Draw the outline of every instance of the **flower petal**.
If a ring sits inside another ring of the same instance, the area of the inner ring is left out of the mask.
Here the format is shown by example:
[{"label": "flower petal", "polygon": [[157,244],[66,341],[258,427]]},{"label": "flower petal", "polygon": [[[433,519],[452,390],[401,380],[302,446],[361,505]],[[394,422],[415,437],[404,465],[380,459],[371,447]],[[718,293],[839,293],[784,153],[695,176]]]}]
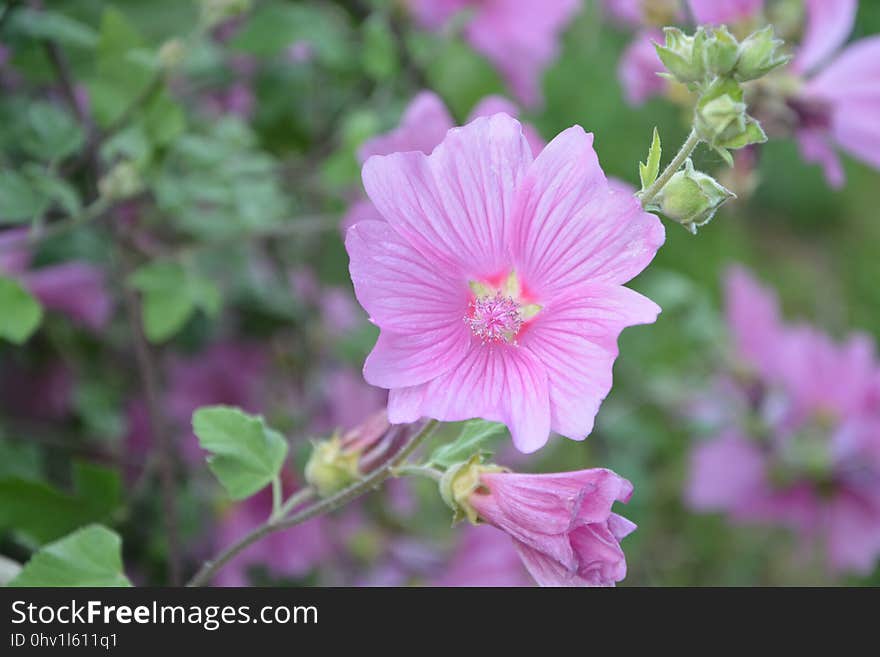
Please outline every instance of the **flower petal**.
[{"label": "flower petal", "polygon": [[501,422],[509,426],[515,446],[521,451],[528,453],[537,450],[548,441],[550,429],[550,413],[546,371],[538,359],[526,349],[511,345],[483,345],[473,339],[470,351],[461,362],[437,378],[420,386],[392,390],[389,396],[388,416],[392,423],[410,422],[425,416],[445,421],[456,421],[478,418]]},{"label": "flower petal", "polygon": [[545,299],[564,292],[566,287],[591,282],[624,283],[643,270],[664,240],[664,228],[656,216],[643,212],[638,201],[633,197],[610,190],[592,146],[593,137],[577,125],[561,133],[540,154],[529,169],[520,187],[513,237],[513,251],[518,269],[538,297]]},{"label": "flower petal", "polygon": [[432,330],[402,335],[385,330],[381,331],[376,344],[366,360],[364,367],[364,378],[372,385],[390,389],[414,386],[431,380],[457,366],[466,355],[470,347],[471,334],[464,322],[460,319]]},{"label": "flower petal", "polygon": [[462,319],[467,313],[469,295],[466,279],[455,277],[411,246],[386,222],[362,221],[348,230],[345,243],[350,257],[350,272],[358,300],[379,327],[400,334],[415,334],[431,332],[456,322],[463,324]]},{"label": "flower petal", "polygon": [[549,382],[552,428],[561,435],[580,441],[592,431],[595,416],[601,403],[611,388],[613,363],[618,353],[617,340],[622,329],[628,326],[654,322],[660,310],[656,304],[636,292],[620,286],[596,285],[574,290],[568,298],[562,299],[542,310],[521,337],[520,343],[534,352],[547,370]]},{"label": "flower petal", "polygon": [[448,130],[455,125],[444,103],[434,92],[422,91],[408,105],[397,128],[389,132],[367,140],[358,151],[358,157],[362,163],[373,155],[385,155],[397,152],[418,151],[428,154],[442,141]]},{"label": "flower petal", "polygon": [[791,65],[793,70],[802,73],[810,72],[825,61],[841,47],[853,29],[859,0],[806,0],[805,6],[806,14],[806,24],[805,33],[794,61]]},{"label": "flower petal", "polygon": [[450,130],[445,139],[429,157],[419,153],[400,153],[370,158],[363,167],[363,181],[368,194],[382,216],[407,240],[425,256],[472,277],[495,275],[509,263],[507,235],[514,210],[515,191],[531,160],[531,153],[518,122],[503,113],[489,117],[481,117],[464,127]]}]

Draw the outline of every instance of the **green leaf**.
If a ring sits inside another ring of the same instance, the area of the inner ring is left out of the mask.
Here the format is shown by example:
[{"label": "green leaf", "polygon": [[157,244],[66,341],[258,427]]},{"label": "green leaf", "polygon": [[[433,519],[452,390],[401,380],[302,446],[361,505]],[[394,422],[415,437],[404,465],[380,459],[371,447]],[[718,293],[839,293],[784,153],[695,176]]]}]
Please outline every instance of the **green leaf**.
[{"label": "green leaf", "polygon": [[397,67],[397,56],[394,35],[389,25],[386,17],[380,14],[373,14],[364,23],[362,28],[363,34],[363,48],[361,60],[365,72],[372,78],[379,81],[390,78],[395,72]]},{"label": "green leaf", "polygon": [[42,308],[38,301],[17,281],[11,278],[0,276],[0,337],[18,345],[23,344],[40,325],[43,314]]},{"label": "green leaf", "polygon": [[11,476],[0,479],[0,530],[13,530],[35,544],[42,544],[60,537],[85,524],[107,520],[118,509],[121,499],[121,480],[115,471],[92,464],[78,462],[73,465],[73,492],[69,493],[58,489],[41,480]]},{"label": "green leaf", "polygon": [[18,172],[6,170],[0,172],[0,224],[7,223],[21,223],[29,221],[36,217],[43,210],[43,198],[30,182],[27,177]]},{"label": "green leaf", "polygon": [[198,409],[193,416],[193,428],[202,448],[212,453],[207,459],[210,468],[232,498],[237,500],[249,497],[269,484],[280,472],[288,451],[288,444],[281,434],[267,426],[262,417],[250,415],[234,407],[214,406]]},{"label": "green leaf", "polygon": [[198,276],[174,262],[156,262],[142,267],[132,274],[130,284],[143,294],[143,318],[145,334],[151,342],[161,342],[170,338],[180,331],[196,310],[200,308],[210,316],[215,316],[219,313],[221,302],[220,291],[214,283]]},{"label": "green leaf", "polygon": [[97,121],[103,128],[117,120],[139,96],[151,82],[155,73],[155,58],[145,57],[141,36],[120,11],[112,7],[107,7],[102,17],[94,78],[89,83],[89,90],[92,109]]},{"label": "green leaf", "polygon": [[508,430],[504,424],[477,419],[464,422],[460,433],[453,441],[442,445],[433,452],[429,460],[431,464],[447,467],[460,462],[465,461],[482,448],[488,442],[506,435]]},{"label": "green leaf", "polygon": [[186,130],[186,122],[184,113],[180,106],[171,99],[165,92],[157,96],[145,110],[144,121],[145,132],[156,146],[164,146],[172,142]]},{"label": "green leaf", "polygon": [[35,103],[29,109],[27,115],[27,130],[22,136],[22,147],[35,158],[47,161],[54,161],[62,159],[76,152],[82,145],[84,141],[84,134],[77,122],[69,113],[54,105],[47,103]]},{"label": "green leaf", "polygon": [[26,166],[25,171],[33,187],[42,197],[42,206],[37,214],[41,214],[50,208],[56,202],[66,213],[73,216],[78,215],[82,208],[81,199],[75,187],[65,180],[56,176],[40,166],[32,163]]},{"label": "green leaf", "polygon": [[12,560],[0,555],[0,586],[5,586],[21,572],[22,568],[20,564]]},{"label": "green leaf", "polygon": [[654,183],[659,173],[662,150],[658,131],[655,126],[653,136],[646,163],[639,163],[639,173],[643,191],[652,185]]},{"label": "green leaf", "polygon": [[118,534],[100,525],[90,525],[42,548],[27,562],[19,574],[10,582],[9,586],[30,587],[127,587],[132,585],[124,574],[121,553],[121,540]]},{"label": "green leaf", "polygon": [[12,30],[17,31],[36,39],[49,39],[57,42],[61,45],[85,48],[95,47],[99,36],[91,27],[63,14],[51,11],[33,9],[26,7],[19,7],[12,13],[11,24]]}]

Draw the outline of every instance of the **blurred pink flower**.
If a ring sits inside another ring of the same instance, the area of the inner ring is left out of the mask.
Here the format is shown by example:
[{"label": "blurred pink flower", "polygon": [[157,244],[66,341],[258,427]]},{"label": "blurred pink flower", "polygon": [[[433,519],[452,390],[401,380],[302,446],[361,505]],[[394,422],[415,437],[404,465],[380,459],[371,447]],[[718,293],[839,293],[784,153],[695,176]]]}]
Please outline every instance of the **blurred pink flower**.
[{"label": "blurred pink flower", "polygon": [[803,538],[824,541],[831,569],[869,572],[880,552],[880,412],[873,400],[873,386],[879,371],[872,342],[865,336],[853,336],[841,345],[809,326],[784,324],[780,318],[776,299],[739,267],[727,275],[727,319],[740,372],[735,378],[721,377],[729,383],[723,405],[741,408],[741,416],[721,415],[713,438],[696,446],[691,459],[691,474],[685,497],[692,508],[704,511],[725,511],[735,520],[780,523],[798,531]]},{"label": "blurred pink flower", "polygon": [[603,11],[611,20],[619,25],[626,27],[639,27],[643,25],[644,16],[643,11],[643,6],[646,0],[603,0],[602,5]]},{"label": "blurred pink flower", "polygon": [[464,11],[471,12],[464,29],[465,37],[473,48],[487,57],[499,70],[507,80],[518,99],[527,106],[532,107],[541,103],[541,77],[544,70],[556,57],[561,34],[580,9],[579,0],[408,0],[419,23],[424,27],[435,31],[443,28],[453,16]]},{"label": "blurred pink flower", "polygon": [[[249,571],[255,567],[264,567],[272,577],[300,578],[306,575],[333,552],[333,541],[326,518],[315,518],[303,524],[270,535],[250,546],[219,571],[213,582],[215,586],[232,587],[242,587],[250,585]],[[232,506],[221,515],[216,534],[217,547],[227,547],[267,520],[272,508],[271,491],[267,488],[254,496]]]},{"label": "blurred pink flower", "polygon": [[666,81],[656,74],[665,70],[656,51],[653,43],[663,43],[663,36],[658,30],[648,29],[638,33],[630,44],[625,50],[618,65],[618,77],[623,87],[626,101],[631,105],[640,105],[653,96],[662,93],[666,87]]},{"label": "blurred pink flower", "polygon": [[46,309],[60,312],[75,322],[93,330],[99,330],[105,326],[111,315],[111,302],[107,289],[103,269],[84,262],[72,261],[35,269],[31,269],[31,253],[26,243],[27,229],[17,229],[0,233],[0,272],[16,279],[35,296]]},{"label": "blurred pink flower", "polygon": [[636,528],[634,524],[611,511],[614,501],[627,502],[632,495],[632,484],[611,471],[603,468],[571,472],[533,475],[502,472],[485,472],[480,475],[480,488],[470,496],[469,502],[483,520],[507,533],[511,538],[527,570],[540,586],[612,586],[626,576],[626,560],[618,542]]},{"label": "blurred pink flower", "polygon": [[857,0],[810,0],[806,3],[807,23],[804,39],[792,64],[793,71],[804,78],[803,86],[790,104],[798,117],[797,136],[804,159],[821,165],[831,187],[839,188],[845,182],[842,165],[834,150],[835,146],[880,170],[880,122],[876,118],[880,112],[880,37],[876,36],[857,41],[835,56],[851,32],[855,19]]},{"label": "blurred pink flower", "polygon": [[[441,98],[431,91],[422,91],[414,97],[405,110],[397,128],[384,134],[372,138],[364,143],[357,153],[362,164],[372,155],[388,155],[395,152],[420,151],[428,155],[441,143],[447,132],[456,125]],[[472,110],[468,120],[503,112],[517,119],[519,111],[516,105],[507,99],[496,95],[490,95],[480,100]],[[343,233],[354,224],[364,220],[382,220],[380,215],[368,199],[359,199],[350,206],[342,222]],[[526,123],[521,127],[533,154],[539,153],[546,144],[533,125]]]},{"label": "blurred pink flower", "polygon": [[532,586],[533,582],[526,572],[516,550],[505,533],[487,525],[479,526],[469,525],[458,531],[459,540],[451,559],[440,575],[432,580],[431,585],[442,587],[517,587]]},{"label": "blurred pink flower", "polygon": [[517,447],[527,453],[542,447],[552,430],[579,441],[590,434],[598,407],[611,387],[611,368],[617,354],[616,338],[625,326],[653,322],[660,309],[653,302],[622,286],[649,263],[664,239],[663,225],[631,196],[610,190],[587,133],[577,126],[564,131],[534,159],[518,122],[501,113],[452,130],[429,157],[418,151],[373,157],[364,165],[363,178],[369,196],[386,221],[362,221],[348,231],[346,243],[356,295],[381,333],[363,371],[370,384],[390,389],[388,413],[392,423],[412,422],[424,416],[450,421],[479,417],[507,423]]},{"label": "blurred pink flower", "polygon": [[[764,0],[687,0],[695,21],[699,25],[716,25],[736,23],[749,20],[757,16],[763,10]],[[829,0],[819,0],[827,4]]]}]

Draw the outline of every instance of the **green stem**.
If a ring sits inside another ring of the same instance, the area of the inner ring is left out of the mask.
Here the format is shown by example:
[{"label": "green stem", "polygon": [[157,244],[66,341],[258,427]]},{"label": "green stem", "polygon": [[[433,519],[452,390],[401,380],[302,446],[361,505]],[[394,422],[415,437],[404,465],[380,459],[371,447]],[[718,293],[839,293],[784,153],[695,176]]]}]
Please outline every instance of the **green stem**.
[{"label": "green stem", "polygon": [[643,208],[646,208],[662,189],[675,173],[679,170],[701,141],[701,139],[695,130],[692,130],[688,137],[676,155],[654,182],[645,191],[640,193],[639,196]]},{"label": "green stem", "polygon": [[442,479],[444,473],[440,470],[429,466],[421,465],[414,465],[404,464],[393,470],[393,476],[419,476],[431,479],[438,482]]},{"label": "green stem", "polygon": [[283,518],[295,508],[313,498],[316,493],[315,489],[310,486],[308,486],[291,495],[279,508],[276,516],[272,520]]},{"label": "green stem", "polygon": [[282,496],[281,477],[276,475],[272,481],[272,508],[269,519],[271,521],[278,517],[280,512]]},{"label": "green stem", "polygon": [[190,587],[202,586],[210,582],[219,570],[233,558],[246,548],[272,533],[298,525],[316,517],[340,508],[377,487],[394,473],[412,452],[430,436],[439,424],[437,420],[429,420],[394,457],[359,481],[333,495],[322,500],[290,516],[267,522],[257,528],[221,553],[218,557],[205,563],[196,575],[186,585]]}]

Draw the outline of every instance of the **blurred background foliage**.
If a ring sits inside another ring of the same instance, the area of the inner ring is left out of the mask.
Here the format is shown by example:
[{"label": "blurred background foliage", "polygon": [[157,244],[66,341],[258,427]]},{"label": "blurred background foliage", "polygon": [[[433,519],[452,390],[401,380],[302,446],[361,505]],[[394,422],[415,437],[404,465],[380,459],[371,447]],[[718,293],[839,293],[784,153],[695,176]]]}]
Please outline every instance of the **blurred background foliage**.
[{"label": "blurred background foliage", "polygon": [[[211,344],[231,338],[260,344],[272,361],[263,395],[251,405],[291,439],[300,469],[309,437],[333,430],[334,417],[318,427],[314,409],[349,402],[323,378],[328,370],[358,371],[376,335],[359,311],[341,326],[321,302],[330,293],[352,298],[338,221],[360,186],[356,149],[365,139],[395,126],[404,107],[419,89],[433,88],[461,122],[485,95],[506,90],[491,65],[460,39],[416,30],[391,0],[336,2],[263,1],[234,26],[199,35],[200,5],[176,0],[48,0],[5,9],[1,37],[8,56],[0,107],[0,214],[5,224],[35,223],[46,232],[31,256],[35,268],[75,259],[105,268],[113,305],[111,320],[100,332],[86,331],[50,311],[25,345],[0,344],[0,553],[20,563],[38,546],[91,522],[104,522],[122,534],[126,568],[137,582],[162,583],[170,580],[159,480],[148,452],[132,450],[132,407],[144,395],[124,300],[134,289],[141,294],[143,323],[164,391],[174,387],[174,360],[198,359]],[[787,317],[804,317],[839,337],[854,329],[880,336],[880,223],[877,211],[878,173],[847,159],[847,186],[838,192],[828,188],[818,167],[803,163],[791,141],[770,141],[760,152],[760,186],[751,198],[728,205],[697,237],[667,224],[667,241],[650,268],[632,284],[665,309],[655,325],[625,330],[612,393],[599,413],[595,433],[583,443],[560,440],[518,466],[534,472],[608,466],[631,480],[637,492],[623,512],[640,526],[624,543],[630,573],[623,585],[755,585],[832,583],[820,564],[793,558],[795,540],[780,529],[732,526],[719,516],[691,514],[681,503],[687,456],[696,434],[677,411],[719,362],[726,346],[720,311],[720,276],[728,264],[744,263],[779,291]],[[564,35],[560,56],[544,75],[545,108],[523,115],[547,139],[576,122],[596,134],[596,148],[605,172],[633,183],[655,125],[671,150],[688,130],[681,109],[660,98],[634,109],[625,105],[616,74],[617,61],[630,36],[604,23],[594,2],[588,2]],[[363,502],[370,520],[348,537],[344,554],[286,583],[340,583],[376,564],[388,535],[410,535],[442,548],[453,540],[446,510],[430,488],[418,485],[419,513],[396,518],[380,495]],[[205,467],[183,458],[174,471],[174,502],[185,570],[205,557],[226,501]],[[75,90],[88,97],[88,122],[105,138],[95,145],[66,99],[47,39],[62,49]],[[132,166],[135,193],[106,209],[93,207],[99,182],[88,158],[96,158],[124,184]],[[47,381],[37,380],[59,361],[72,376],[69,408],[50,414]],[[167,84],[156,85],[161,45],[180,38],[181,60]],[[855,35],[880,33],[880,3],[861,2]],[[86,217],[91,207],[99,216],[54,234],[51,227],[66,216]],[[194,450],[187,427],[175,426],[178,454]],[[318,296],[303,293],[296,273],[313,272]],[[697,164],[712,171],[722,168],[720,158],[702,149]],[[846,583],[880,584],[876,574]],[[270,581],[259,567],[254,581]]]}]

